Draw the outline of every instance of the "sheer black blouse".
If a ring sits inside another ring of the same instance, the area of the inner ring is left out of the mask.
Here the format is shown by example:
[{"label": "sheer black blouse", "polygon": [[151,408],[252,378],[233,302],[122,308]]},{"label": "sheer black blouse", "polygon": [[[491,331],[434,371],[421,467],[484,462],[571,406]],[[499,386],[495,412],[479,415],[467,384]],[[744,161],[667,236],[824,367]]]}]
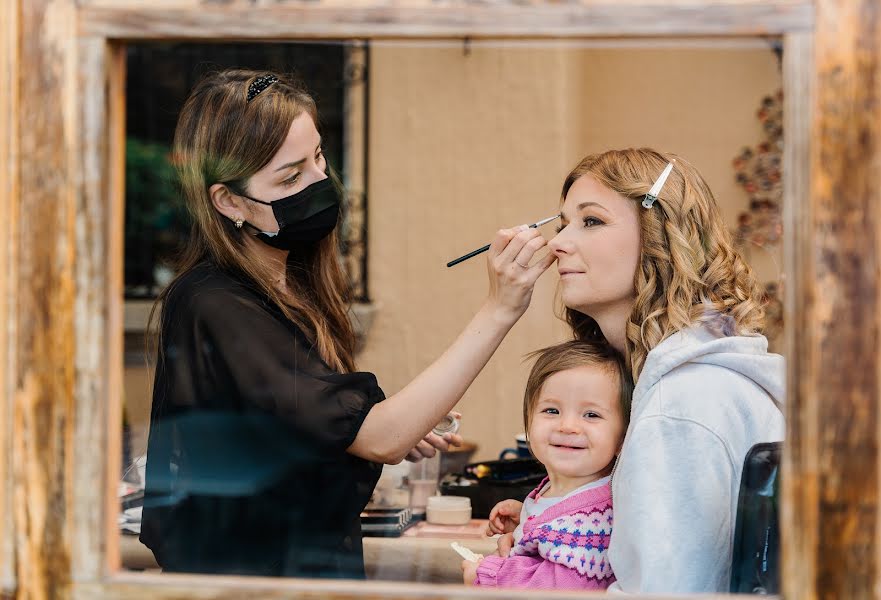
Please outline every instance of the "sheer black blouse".
[{"label": "sheer black blouse", "polygon": [[141,541],[151,549],[163,570],[206,573],[359,578],[364,577],[359,514],[368,501],[382,467],[346,453],[371,407],[385,398],[372,373],[341,374],[333,371],[320,357],[310,340],[275,306],[249,284],[204,262],[179,279],[167,296],[161,327],[161,351],[155,375]]}]

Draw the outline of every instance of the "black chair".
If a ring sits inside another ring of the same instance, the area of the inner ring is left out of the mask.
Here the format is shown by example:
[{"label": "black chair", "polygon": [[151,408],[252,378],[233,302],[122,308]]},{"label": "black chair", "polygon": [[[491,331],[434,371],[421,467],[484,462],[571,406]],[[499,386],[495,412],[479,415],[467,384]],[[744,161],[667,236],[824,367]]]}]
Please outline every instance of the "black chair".
[{"label": "black chair", "polygon": [[759,443],[752,447],[745,458],[739,493],[732,561],[730,593],[776,594],[780,592],[780,569],[779,500],[780,480],[779,471],[782,442]]}]

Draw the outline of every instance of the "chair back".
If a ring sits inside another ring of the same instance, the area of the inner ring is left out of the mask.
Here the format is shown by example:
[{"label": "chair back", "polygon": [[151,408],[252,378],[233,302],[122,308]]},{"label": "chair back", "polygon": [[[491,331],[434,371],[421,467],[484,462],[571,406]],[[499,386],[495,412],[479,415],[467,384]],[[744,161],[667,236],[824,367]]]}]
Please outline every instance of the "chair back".
[{"label": "chair back", "polygon": [[732,593],[776,594],[780,592],[780,566],[779,501],[780,480],[779,471],[782,442],[759,443],[752,447],[745,457],[739,493],[735,529],[730,589]]}]

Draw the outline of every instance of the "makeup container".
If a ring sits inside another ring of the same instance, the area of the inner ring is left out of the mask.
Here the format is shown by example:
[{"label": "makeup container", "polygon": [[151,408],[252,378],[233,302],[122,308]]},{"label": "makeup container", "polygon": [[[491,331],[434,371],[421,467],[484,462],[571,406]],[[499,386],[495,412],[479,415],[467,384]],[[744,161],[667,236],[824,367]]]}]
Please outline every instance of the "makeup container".
[{"label": "makeup container", "polygon": [[[434,457],[424,459],[411,465],[409,476],[409,505],[414,515],[422,515],[426,513],[428,499],[437,493],[440,476],[441,454],[438,450]],[[453,414],[449,412],[433,429],[433,433],[442,436],[447,433],[456,433],[459,428],[459,419]]]},{"label": "makeup container", "polygon": [[440,525],[464,525],[470,523],[472,511],[470,498],[459,496],[432,496],[427,499],[426,518],[429,523]]},{"label": "makeup container", "polygon": [[447,433],[457,433],[459,429],[459,420],[453,413],[449,413],[431,430],[437,435],[442,436]]}]

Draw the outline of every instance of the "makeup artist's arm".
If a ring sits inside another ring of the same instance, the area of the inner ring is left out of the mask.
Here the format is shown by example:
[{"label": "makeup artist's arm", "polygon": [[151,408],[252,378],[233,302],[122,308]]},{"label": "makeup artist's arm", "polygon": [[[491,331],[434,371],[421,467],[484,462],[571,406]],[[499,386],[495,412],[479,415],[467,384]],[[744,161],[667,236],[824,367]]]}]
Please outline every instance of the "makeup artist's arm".
[{"label": "makeup artist's arm", "polygon": [[488,252],[487,262],[491,289],[484,304],[456,340],[439,358],[399,392],[374,406],[369,412],[348,452],[371,461],[392,464],[400,462],[458,401],[488,361],[507,333],[528,307],[536,280],[555,260],[554,253],[549,253],[537,259],[534,265],[524,269],[521,265],[529,264],[535,252],[546,245],[546,241],[537,230],[522,227],[498,232]]}]

